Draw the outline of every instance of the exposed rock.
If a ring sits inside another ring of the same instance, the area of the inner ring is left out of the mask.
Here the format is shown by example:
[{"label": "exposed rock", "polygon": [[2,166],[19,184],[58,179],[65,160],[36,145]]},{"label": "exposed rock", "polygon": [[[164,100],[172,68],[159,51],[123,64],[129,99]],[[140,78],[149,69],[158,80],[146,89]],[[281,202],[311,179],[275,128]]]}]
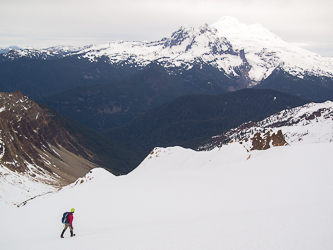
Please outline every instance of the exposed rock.
[{"label": "exposed rock", "polygon": [[75,139],[63,128],[58,124],[41,108],[34,102],[20,92],[12,93],[0,93],[0,167],[19,174],[29,175],[34,181],[42,181],[48,184],[59,186],[66,185],[85,175],[91,168],[96,167],[90,160],[94,157],[88,150],[78,144]]},{"label": "exposed rock", "polygon": [[251,150],[265,150],[273,146],[273,147],[280,146],[285,146],[289,144],[286,142],[281,130],[280,130],[276,133],[272,133],[272,131],[269,131],[264,134],[262,138],[262,134],[258,132],[251,138],[252,143],[252,147]]},{"label": "exposed rock", "polygon": [[268,117],[265,119],[256,123],[252,122],[245,123],[238,127],[230,130],[222,135],[218,135],[213,137],[197,149],[199,150],[210,150],[216,147],[219,147],[232,141],[241,143],[248,151],[253,150],[263,150],[271,147],[308,143],[314,143],[333,142],[333,102],[329,101],[322,103],[309,103],[299,107],[284,110]]}]

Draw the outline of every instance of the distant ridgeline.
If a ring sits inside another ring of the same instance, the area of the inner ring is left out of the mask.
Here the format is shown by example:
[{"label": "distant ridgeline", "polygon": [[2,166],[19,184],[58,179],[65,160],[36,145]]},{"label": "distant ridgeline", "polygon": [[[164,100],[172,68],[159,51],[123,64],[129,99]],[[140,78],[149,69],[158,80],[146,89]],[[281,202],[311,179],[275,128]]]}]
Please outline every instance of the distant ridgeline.
[{"label": "distant ridgeline", "polygon": [[157,146],[181,146],[195,148],[207,138],[225,132],[230,129],[238,126],[245,122],[252,121],[258,121],[266,117],[284,109],[300,106],[308,102],[304,100],[288,94],[271,90],[244,89],[239,91],[212,96],[208,95],[190,95],[180,97],[168,103],[159,106],[150,110],[143,115],[129,123],[123,126],[104,131],[105,135],[126,145],[140,145],[140,149],[144,155]]}]

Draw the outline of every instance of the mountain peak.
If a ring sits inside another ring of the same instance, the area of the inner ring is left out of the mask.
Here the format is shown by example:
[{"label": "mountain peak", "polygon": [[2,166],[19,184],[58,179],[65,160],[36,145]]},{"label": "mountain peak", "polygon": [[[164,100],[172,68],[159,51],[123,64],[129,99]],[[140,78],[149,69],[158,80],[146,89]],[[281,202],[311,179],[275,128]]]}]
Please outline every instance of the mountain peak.
[{"label": "mountain peak", "polygon": [[221,36],[225,37],[234,44],[240,47],[245,47],[249,45],[256,45],[260,43],[261,47],[263,44],[268,47],[275,44],[279,44],[284,41],[280,38],[264,27],[260,24],[257,23],[253,24],[249,24],[243,23],[233,17],[226,16],[221,18],[220,20],[213,24],[211,26],[217,29]]},{"label": "mountain peak", "polygon": [[215,24],[219,24],[227,26],[232,26],[237,25],[242,23],[237,19],[234,17],[228,16],[224,16],[220,18]]}]

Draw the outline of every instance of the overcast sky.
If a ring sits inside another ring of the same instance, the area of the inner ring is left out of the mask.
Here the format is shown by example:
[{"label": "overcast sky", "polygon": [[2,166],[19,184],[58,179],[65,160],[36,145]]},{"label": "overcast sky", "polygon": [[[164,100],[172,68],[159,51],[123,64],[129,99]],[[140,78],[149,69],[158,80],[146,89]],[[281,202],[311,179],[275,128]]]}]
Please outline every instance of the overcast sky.
[{"label": "overcast sky", "polygon": [[232,16],[243,22],[251,24],[259,23],[286,41],[294,43],[324,56],[333,57],[333,0],[327,0],[201,0],[76,0],[0,0],[0,47],[7,47],[13,45],[24,47],[28,46],[38,48],[59,45],[69,45],[80,46],[92,44],[101,44],[116,40],[137,41],[152,41],[159,40],[164,37],[168,37],[181,26],[186,24],[197,28],[205,23],[212,24],[216,22],[223,16]]}]

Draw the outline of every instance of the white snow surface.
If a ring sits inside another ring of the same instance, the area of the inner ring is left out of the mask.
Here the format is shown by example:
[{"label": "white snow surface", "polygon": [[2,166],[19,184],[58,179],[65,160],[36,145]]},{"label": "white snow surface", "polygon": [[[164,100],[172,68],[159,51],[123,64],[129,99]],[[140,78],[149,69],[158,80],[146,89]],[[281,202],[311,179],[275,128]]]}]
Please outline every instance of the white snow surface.
[{"label": "white snow surface", "polygon": [[[333,142],[333,101],[327,101],[323,103],[310,103],[303,106],[294,108],[289,110],[285,110],[280,112],[265,119],[258,123],[259,127],[269,128],[276,132],[281,129],[287,142],[293,145],[329,142]],[[284,126],[275,127],[277,123],[284,123]]]},{"label": "white snow surface", "polygon": [[[270,148],[264,151],[253,151],[249,153],[237,142],[207,152],[198,152],[180,147],[164,148],[157,148],[131,173],[126,176],[116,177],[102,169],[95,169],[85,177],[55,193],[33,199],[20,208],[13,207],[8,211],[0,212],[0,235],[1,249],[112,249],[125,250],[142,249],[146,250],[169,249],[247,249],[289,249],[295,250],[318,249],[333,249],[333,160],[332,155],[333,143],[322,143]],[[74,227],[75,237],[70,238],[67,230],[64,240],[59,237],[63,228],[60,220],[63,212],[76,208],[74,215]]]},{"label": "white snow surface", "polygon": [[212,27],[216,28],[221,36],[226,37],[237,50],[244,49],[246,58],[251,66],[251,69],[249,73],[250,78],[255,81],[259,81],[268,77],[276,67],[281,67],[287,72],[295,76],[302,78],[306,74],[318,76],[321,75],[332,77],[333,75],[333,58],[327,58],[301,48],[295,45],[286,42],[259,24],[245,24],[232,17],[222,17],[219,21],[212,25]]},{"label": "white snow surface", "polygon": [[[20,206],[24,202],[31,198],[51,192],[56,192],[57,188],[51,185],[46,184],[42,182],[43,178],[47,181],[54,181],[51,176],[44,175],[39,175],[35,178],[31,177],[28,172],[23,174],[12,171],[2,165],[0,167],[0,211],[4,212],[10,210],[13,206]],[[34,172],[35,167],[31,165],[29,172]]]}]

